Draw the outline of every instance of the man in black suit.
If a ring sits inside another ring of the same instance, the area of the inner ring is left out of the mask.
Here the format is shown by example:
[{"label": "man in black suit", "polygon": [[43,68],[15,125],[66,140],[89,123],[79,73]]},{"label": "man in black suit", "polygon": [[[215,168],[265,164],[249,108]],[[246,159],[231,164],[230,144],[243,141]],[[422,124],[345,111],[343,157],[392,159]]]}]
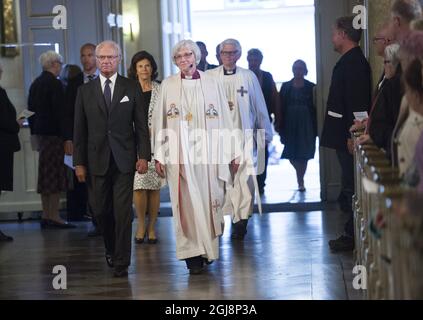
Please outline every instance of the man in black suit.
[{"label": "man in black suit", "polygon": [[[65,141],[65,153],[68,155],[73,155],[73,136],[74,124],[75,104],[78,88],[84,84],[94,80],[98,77],[99,73],[96,62],[95,52],[96,46],[90,42],[82,46],[80,50],[80,59],[83,71],[73,78],[69,80],[65,92],[65,116],[63,130],[63,134]],[[87,184],[78,182],[74,174],[73,190],[69,190],[67,193],[67,203],[68,219],[75,221],[84,220],[84,216],[88,211],[92,217],[93,228],[89,231],[88,236],[94,236],[101,235],[98,229],[92,213],[92,206],[89,200],[90,195],[91,195]]]},{"label": "man in black suit", "polygon": [[145,103],[140,88],[136,82],[118,75],[117,70],[122,57],[120,48],[114,41],[106,41],[99,44],[96,49],[97,65],[100,71],[98,79],[79,87],[75,107],[74,146],[74,161],[76,176],[81,183],[87,180],[87,171],[92,186],[94,210],[95,217],[104,237],[106,252],[106,260],[109,266],[115,268],[114,275],[118,277],[127,276],[127,268],[130,264],[132,225],[132,199],[134,174],[135,170],[142,174],[147,172],[147,163],[150,159],[151,151],[147,119],[148,107]]},{"label": "man in black suit", "polygon": [[359,45],[363,29],[355,29],[353,24],[354,17],[342,17],[337,20],[333,29],[332,41],[335,49],[342,56],[334,68],[330,90],[327,103],[327,110],[321,140],[321,146],[335,150],[342,170],[342,188],[338,201],[342,210],[348,214],[349,218],[345,226],[345,234],[335,240],[329,241],[329,246],[333,251],[352,250],[354,246],[354,229],[352,203],[352,197],[354,193],[353,144],[349,130],[354,121],[354,112],[369,111],[371,100],[371,74],[370,67]]}]

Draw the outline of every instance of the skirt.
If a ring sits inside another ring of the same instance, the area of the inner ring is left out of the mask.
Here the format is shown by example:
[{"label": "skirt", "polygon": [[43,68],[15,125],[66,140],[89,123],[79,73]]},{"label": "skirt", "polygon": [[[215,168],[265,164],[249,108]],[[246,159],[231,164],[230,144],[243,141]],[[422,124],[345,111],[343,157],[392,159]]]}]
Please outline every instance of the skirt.
[{"label": "skirt", "polygon": [[64,163],[64,152],[63,141],[60,137],[54,136],[39,136],[39,159],[38,182],[37,192],[41,194],[52,194],[64,192],[66,191],[67,182],[66,173],[66,169]]}]

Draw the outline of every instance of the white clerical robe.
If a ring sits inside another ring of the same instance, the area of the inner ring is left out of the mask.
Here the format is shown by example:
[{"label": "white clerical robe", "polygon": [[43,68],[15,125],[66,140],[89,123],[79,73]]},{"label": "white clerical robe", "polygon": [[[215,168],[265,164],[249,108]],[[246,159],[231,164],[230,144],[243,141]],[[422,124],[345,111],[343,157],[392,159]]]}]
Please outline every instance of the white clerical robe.
[{"label": "white clerical robe", "polygon": [[223,148],[223,140],[214,136],[217,131],[222,129],[233,130],[233,126],[227,106],[226,98],[221,85],[215,78],[200,71],[200,79],[192,80],[182,79],[181,74],[171,76],[162,82],[160,96],[155,109],[153,121],[155,145],[154,158],[161,163],[165,165],[167,178],[169,184],[176,237],[177,259],[184,259],[196,256],[202,256],[210,261],[219,258],[219,237],[223,232],[224,221],[222,210],[224,199],[224,185],[231,179],[229,167],[230,162],[237,156],[232,150]]},{"label": "white clerical robe", "polygon": [[[244,152],[239,169],[234,178],[233,184],[226,184],[226,197],[223,210],[225,214],[231,214],[233,223],[236,223],[242,219],[248,219],[252,214],[253,210],[255,189],[257,189],[257,184],[256,175],[264,170],[264,164],[264,148],[266,143],[270,143],[273,138],[271,124],[262,90],[255,74],[251,71],[240,67],[236,67],[236,72],[231,75],[225,75],[223,66],[207,71],[223,83],[235,129],[243,130],[245,138],[243,142]],[[259,158],[263,161],[257,162],[257,144],[261,147],[260,152],[263,153]],[[264,130],[264,137],[256,132],[251,136],[251,130]],[[260,198],[257,191],[257,202],[261,213],[261,205]],[[257,142],[263,137],[265,141]],[[249,137],[254,137],[254,139],[249,139]]]}]

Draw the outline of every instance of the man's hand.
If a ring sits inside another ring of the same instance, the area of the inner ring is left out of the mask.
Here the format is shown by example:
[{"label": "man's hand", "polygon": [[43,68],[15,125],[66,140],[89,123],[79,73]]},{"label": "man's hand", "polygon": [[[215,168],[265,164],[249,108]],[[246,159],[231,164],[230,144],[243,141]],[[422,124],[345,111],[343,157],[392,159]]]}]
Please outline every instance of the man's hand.
[{"label": "man's hand", "polygon": [[139,174],[143,174],[147,173],[148,169],[148,164],[147,160],[143,159],[139,159],[136,164],[136,169]]},{"label": "man's hand", "polygon": [[239,161],[238,159],[234,159],[233,161],[232,159],[230,166],[232,171],[234,175],[238,172],[240,164],[239,165]]},{"label": "man's hand", "polygon": [[64,142],[64,151],[66,155],[71,155],[69,156],[73,155],[73,142],[70,140],[68,140]]},{"label": "man's hand", "polygon": [[366,144],[371,143],[372,143],[372,140],[370,136],[368,135],[361,135],[361,136],[357,138],[356,143],[358,145]]},{"label": "man's hand", "polygon": [[86,179],[87,171],[85,166],[75,166],[75,174],[79,182],[82,183],[86,182]]},{"label": "man's hand", "polygon": [[155,163],[155,168],[157,173],[161,178],[165,178],[166,174],[165,166],[160,163],[160,162],[156,160]]}]

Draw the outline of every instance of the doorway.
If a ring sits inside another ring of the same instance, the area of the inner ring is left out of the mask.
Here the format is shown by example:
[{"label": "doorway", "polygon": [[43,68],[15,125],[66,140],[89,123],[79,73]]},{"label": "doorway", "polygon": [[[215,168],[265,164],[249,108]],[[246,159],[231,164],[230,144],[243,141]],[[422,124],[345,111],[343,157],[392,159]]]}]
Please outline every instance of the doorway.
[{"label": "doorway", "polygon": [[[218,64],[216,57],[216,46],[226,38],[234,38],[240,41],[244,53],[237,64],[241,67],[248,68],[246,57],[248,49],[257,48],[263,52],[264,57],[261,69],[272,73],[279,91],[283,82],[292,80],[292,63],[298,59],[305,60],[309,72],[306,79],[316,83],[316,47],[315,14],[314,0],[190,0],[190,24],[191,38],[195,41],[201,41],[206,44],[209,54],[206,60],[212,64]],[[321,202],[320,173],[318,139],[316,139],[316,151],[315,158],[309,161],[305,181],[306,192],[299,192],[295,171],[287,159],[280,159],[284,147],[281,143],[279,135],[275,132],[273,141],[269,148],[270,156],[266,182],[265,195],[261,200],[267,204],[284,203]]]}]

